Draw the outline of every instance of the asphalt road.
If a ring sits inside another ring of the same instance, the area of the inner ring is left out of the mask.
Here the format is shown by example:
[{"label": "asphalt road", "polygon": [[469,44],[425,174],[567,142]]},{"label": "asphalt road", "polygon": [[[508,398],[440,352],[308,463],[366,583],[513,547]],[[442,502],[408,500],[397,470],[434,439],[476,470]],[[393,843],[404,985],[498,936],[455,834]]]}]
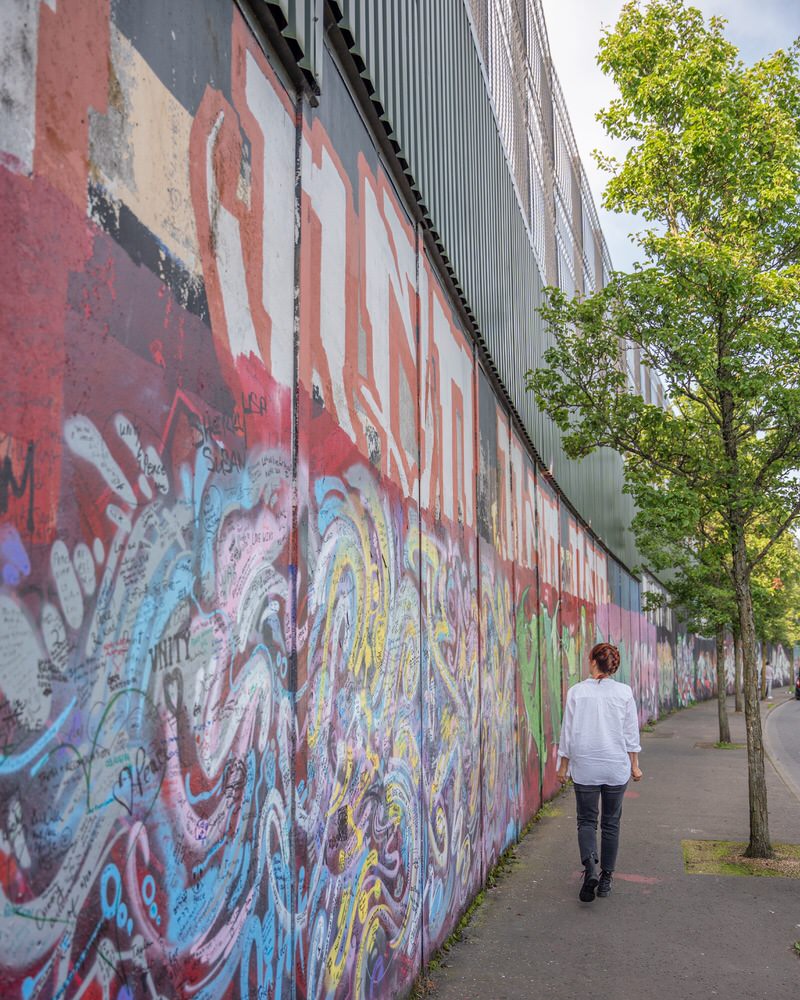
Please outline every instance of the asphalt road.
[{"label": "asphalt road", "polygon": [[765,736],[767,751],[772,762],[778,772],[790,789],[800,800],[800,702],[792,697],[770,709],[767,719]]}]

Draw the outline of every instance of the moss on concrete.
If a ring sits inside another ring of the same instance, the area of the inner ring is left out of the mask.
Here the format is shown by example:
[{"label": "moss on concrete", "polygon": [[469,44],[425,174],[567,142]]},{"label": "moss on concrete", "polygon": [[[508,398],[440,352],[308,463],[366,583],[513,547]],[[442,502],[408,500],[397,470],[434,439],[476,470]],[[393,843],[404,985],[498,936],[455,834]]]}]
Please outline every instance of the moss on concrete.
[{"label": "moss on concrete", "polygon": [[682,846],[685,869],[688,874],[704,874],[767,877],[779,877],[800,879],[800,845],[780,844],[773,844],[774,857],[769,859],[757,859],[744,857],[747,843],[717,840],[682,840]]}]

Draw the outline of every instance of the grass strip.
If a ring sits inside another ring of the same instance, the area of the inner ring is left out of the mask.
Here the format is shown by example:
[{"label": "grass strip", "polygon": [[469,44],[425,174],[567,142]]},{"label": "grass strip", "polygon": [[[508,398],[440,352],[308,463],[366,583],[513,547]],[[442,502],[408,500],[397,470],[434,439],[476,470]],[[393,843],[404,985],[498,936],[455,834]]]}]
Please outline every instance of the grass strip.
[{"label": "grass strip", "polygon": [[750,858],[743,855],[748,843],[720,840],[682,840],[684,866],[687,874],[702,875],[723,875],[757,877],[775,877],[800,879],[800,845],[777,843],[773,845],[773,857],[768,859]]}]

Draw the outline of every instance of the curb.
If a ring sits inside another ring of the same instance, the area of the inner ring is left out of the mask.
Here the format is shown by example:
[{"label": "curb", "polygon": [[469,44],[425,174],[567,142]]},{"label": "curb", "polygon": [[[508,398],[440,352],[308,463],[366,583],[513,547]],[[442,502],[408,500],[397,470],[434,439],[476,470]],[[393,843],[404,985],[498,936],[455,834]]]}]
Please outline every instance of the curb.
[{"label": "curb", "polygon": [[778,775],[791,793],[800,801],[800,786],[784,766],[775,752],[771,749],[770,740],[771,720],[775,714],[782,711],[786,705],[791,704],[795,699],[787,698],[783,703],[775,706],[767,715],[764,733],[764,744],[767,757]]}]

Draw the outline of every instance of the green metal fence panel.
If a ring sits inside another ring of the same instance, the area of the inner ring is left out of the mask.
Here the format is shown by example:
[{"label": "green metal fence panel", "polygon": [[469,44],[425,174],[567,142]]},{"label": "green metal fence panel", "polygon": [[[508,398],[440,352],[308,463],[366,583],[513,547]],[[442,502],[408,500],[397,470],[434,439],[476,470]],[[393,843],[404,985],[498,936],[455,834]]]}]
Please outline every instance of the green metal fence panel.
[{"label": "green metal fence panel", "polygon": [[311,91],[319,90],[321,83],[322,49],[324,34],[324,0],[253,0],[255,6],[264,5],[271,13],[284,39],[293,53],[299,67],[303,71]]}]

